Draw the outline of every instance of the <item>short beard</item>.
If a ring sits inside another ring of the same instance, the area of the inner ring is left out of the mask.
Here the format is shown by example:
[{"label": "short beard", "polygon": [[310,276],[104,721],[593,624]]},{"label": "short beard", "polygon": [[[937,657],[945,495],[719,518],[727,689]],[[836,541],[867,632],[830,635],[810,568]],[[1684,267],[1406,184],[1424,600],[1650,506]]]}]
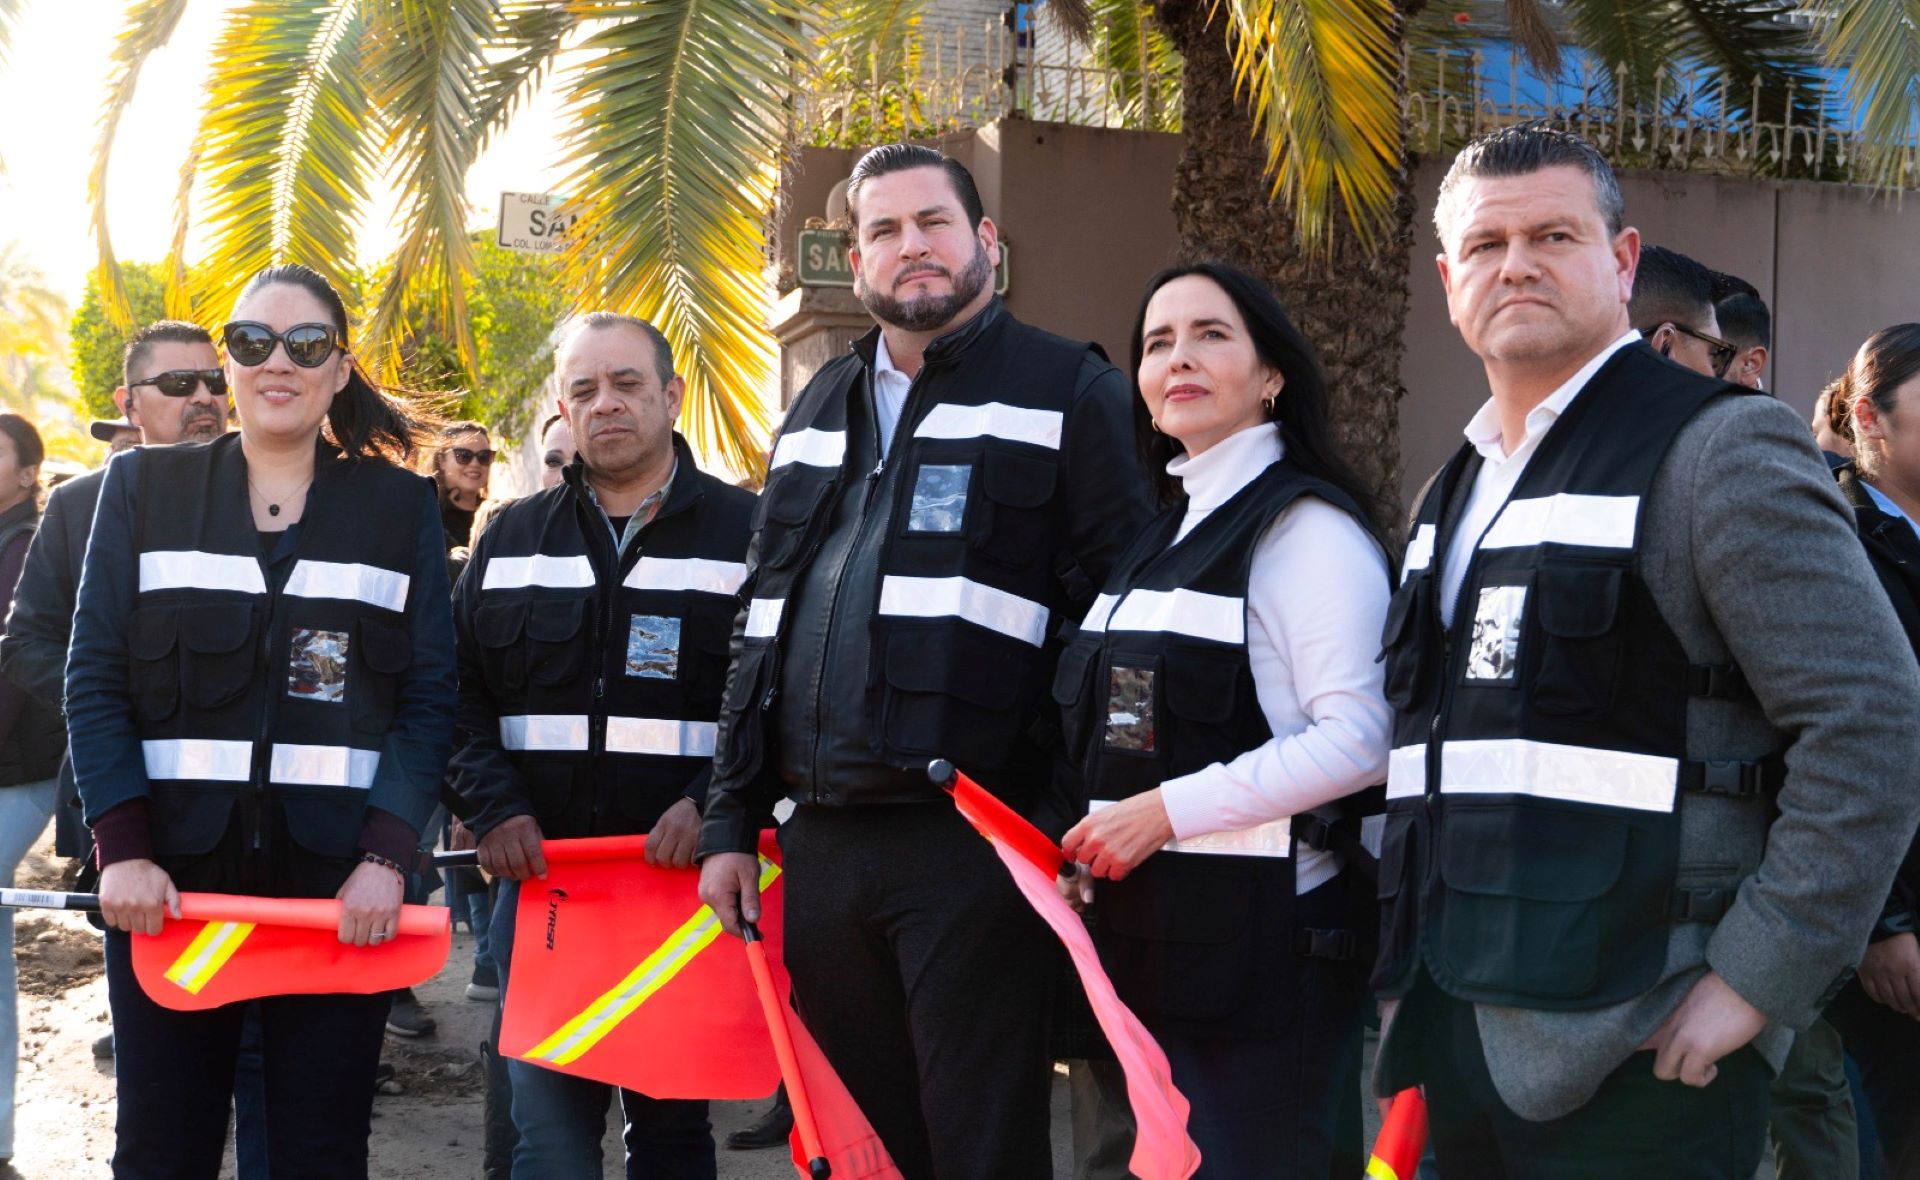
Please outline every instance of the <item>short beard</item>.
[{"label": "short beard", "polygon": [[906,331],[922,332],[943,328],[985,289],[994,274],[985,250],[977,241],[975,255],[958,274],[950,276],[952,289],[947,295],[923,295],[904,301],[874,290],[862,280],[855,293],[874,319]]}]

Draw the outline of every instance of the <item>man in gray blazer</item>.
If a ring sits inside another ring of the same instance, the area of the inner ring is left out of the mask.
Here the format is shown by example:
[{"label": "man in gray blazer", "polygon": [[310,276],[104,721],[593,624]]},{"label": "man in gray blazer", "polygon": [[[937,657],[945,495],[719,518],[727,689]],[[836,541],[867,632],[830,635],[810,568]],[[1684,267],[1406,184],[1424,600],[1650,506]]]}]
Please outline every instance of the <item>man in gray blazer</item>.
[{"label": "man in gray blazer", "polygon": [[[1398,711],[1382,865],[1383,945],[1374,983],[1390,1002],[1376,1080],[1381,1094],[1424,1083],[1441,1174],[1448,1177],[1751,1176],[1761,1157],[1770,1075],[1856,962],[1920,812],[1910,776],[1920,757],[1920,672],[1858,546],[1846,507],[1797,417],[1782,404],[1673,365],[1631,331],[1626,310],[1640,247],[1608,164],[1578,137],[1524,125],[1478,139],[1454,161],[1435,211],[1452,322],[1485,365],[1491,398],[1465,429],[1469,442],[1424,492],[1386,631],[1387,693]],[[1474,660],[1486,634],[1497,633],[1510,660]]]}]

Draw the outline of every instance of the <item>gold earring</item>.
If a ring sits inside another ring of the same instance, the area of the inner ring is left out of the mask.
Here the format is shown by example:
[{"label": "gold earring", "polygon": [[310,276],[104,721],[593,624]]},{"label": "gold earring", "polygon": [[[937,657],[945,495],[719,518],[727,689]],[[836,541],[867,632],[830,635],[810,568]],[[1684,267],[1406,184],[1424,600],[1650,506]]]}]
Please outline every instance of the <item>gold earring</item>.
[{"label": "gold earring", "polygon": [[1150,424],[1153,431],[1157,434],[1163,434],[1164,432],[1156,419],[1150,417]]},{"label": "gold earring", "polygon": [[1273,417],[1275,412],[1276,400],[1276,396],[1270,396],[1264,399],[1262,403],[1266,416]]}]

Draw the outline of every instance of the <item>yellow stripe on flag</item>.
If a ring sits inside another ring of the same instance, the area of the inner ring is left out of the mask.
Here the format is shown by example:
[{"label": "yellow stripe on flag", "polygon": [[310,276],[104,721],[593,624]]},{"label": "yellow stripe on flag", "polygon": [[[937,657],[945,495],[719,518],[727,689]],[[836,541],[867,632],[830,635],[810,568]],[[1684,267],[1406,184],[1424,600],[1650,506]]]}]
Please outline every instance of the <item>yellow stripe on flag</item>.
[{"label": "yellow stripe on flag", "polygon": [[[594,1047],[640,1005],[657,993],[720,935],[721,926],[711,907],[703,906],[624,978],[525,1055],[527,1060],[543,1060],[555,1065],[569,1065]],[[763,893],[780,872],[780,867],[763,856],[758,888]]]},{"label": "yellow stripe on flag", "polygon": [[1376,1155],[1371,1158],[1366,1171],[1367,1180],[1400,1180],[1393,1167]]},{"label": "yellow stripe on flag", "polygon": [[197,995],[240,947],[256,926],[251,923],[222,921],[207,923],[165,973],[165,978],[192,994]]}]

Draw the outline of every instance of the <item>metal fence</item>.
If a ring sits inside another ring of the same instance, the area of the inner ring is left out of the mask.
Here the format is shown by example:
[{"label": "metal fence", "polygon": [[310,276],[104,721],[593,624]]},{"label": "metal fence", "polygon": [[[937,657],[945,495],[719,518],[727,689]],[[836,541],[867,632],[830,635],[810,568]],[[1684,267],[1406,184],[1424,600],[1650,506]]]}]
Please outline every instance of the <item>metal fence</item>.
[{"label": "metal fence", "polygon": [[[1737,96],[1713,71],[1662,69],[1652,81],[1651,95],[1639,102],[1619,101],[1629,90],[1624,69],[1612,75],[1588,61],[1571,61],[1554,80],[1533,73],[1518,51],[1428,48],[1410,55],[1406,104],[1411,147],[1416,151],[1449,152],[1483,131],[1525,120],[1543,120],[1584,136],[1618,166],[1848,182],[1862,178],[1864,145],[1855,129],[1825,112],[1797,122],[1790,113],[1779,123],[1757,119],[1749,113],[1762,105],[1758,80],[1751,95]],[[796,96],[802,141],[821,146],[847,146],[968,129],[1011,115],[1091,127],[1177,131],[1181,124],[1178,79],[1142,70],[1109,69],[1092,63],[1084,48],[1055,45],[1040,54],[998,25],[932,31],[911,41],[895,75],[814,89]],[[1908,143],[1894,160],[1900,187],[1920,187],[1920,145]],[[1791,91],[1783,109],[1795,109]]]}]

